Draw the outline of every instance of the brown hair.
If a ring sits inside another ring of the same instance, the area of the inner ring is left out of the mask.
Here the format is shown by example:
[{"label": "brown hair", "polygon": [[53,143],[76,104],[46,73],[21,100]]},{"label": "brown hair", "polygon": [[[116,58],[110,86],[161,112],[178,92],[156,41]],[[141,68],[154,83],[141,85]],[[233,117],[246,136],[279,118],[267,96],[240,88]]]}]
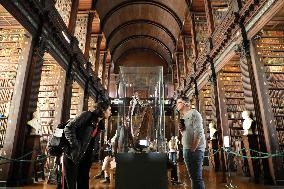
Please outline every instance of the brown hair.
[{"label": "brown hair", "polygon": [[94,113],[99,117],[103,117],[103,112],[106,111],[111,104],[108,102],[107,102],[101,101],[103,102],[98,102],[96,107],[95,108]]},{"label": "brown hair", "polygon": [[186,96],[179,96],[178,95],[177,100],[180,99],[184,101],[185,103],[190,104],[191,104],[190,99]]}]

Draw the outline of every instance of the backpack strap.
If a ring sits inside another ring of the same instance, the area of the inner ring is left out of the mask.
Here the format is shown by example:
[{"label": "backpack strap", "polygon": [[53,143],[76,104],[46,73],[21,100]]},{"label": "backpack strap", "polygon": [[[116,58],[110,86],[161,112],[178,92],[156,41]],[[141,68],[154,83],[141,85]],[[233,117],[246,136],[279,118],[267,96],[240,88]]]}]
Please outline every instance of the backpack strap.
[{"label": "backpack strap", "polygon": [[98,127],[95,127],[95,128],[92,133],[92,137],[95,137],[96,136],[98,131]]}]

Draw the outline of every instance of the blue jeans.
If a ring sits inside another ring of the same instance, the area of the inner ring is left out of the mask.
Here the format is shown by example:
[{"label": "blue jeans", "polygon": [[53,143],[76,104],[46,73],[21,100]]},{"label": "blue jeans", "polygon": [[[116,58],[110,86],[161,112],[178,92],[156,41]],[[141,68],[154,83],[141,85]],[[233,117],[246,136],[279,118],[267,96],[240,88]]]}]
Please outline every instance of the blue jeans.
[{"label": "blue jeans", "polygon": [[183,152],[184,157],[184,161],[186,165],[188,173],[191,179],[191,185],[192,189],[205,189],[204,180],[203,182],[202,173],[202,165],[204,156],[204,152],[199,150],[192,152],[188,149],[184,149]]},{"label": "blue jeans", "polygon": [[177,162],[177,152],[169,152],[169,158],[172,162],[172,163],[176,164]]}]

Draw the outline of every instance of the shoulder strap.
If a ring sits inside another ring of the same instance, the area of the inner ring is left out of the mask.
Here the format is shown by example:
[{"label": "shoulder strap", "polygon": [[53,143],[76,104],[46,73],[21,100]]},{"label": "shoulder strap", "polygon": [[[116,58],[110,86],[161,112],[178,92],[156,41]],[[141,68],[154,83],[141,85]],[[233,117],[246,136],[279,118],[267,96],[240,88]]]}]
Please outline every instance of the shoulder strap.
[{"label": "shoulder strap", "polygon": [[62,129],[64,129],[67,124],[72,120],[70,119],[66,122],[58,124],[57,128]]},{"label": "shoulder strap", "polygon": [[98,127],[97,127],[93,130],[92,135],[92,137],[95,137],[98,131]]}]

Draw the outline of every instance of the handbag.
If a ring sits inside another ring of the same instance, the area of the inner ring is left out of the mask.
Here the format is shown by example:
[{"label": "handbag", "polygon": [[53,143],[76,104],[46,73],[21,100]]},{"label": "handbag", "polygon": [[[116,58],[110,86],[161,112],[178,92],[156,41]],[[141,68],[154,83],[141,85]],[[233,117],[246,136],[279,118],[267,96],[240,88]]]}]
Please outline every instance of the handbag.
[{"label": "handbag", "polygon": [[49,155],[54,156],[59,156],[63,153],[63,149],[67,141],[64,134],[64,129],[66,125],[71,121],[69,120],[65,123],[63,123],[59,124],[52,134],[49,136],[49,140],[47,146],[47,150],[49,154]]},{"label": "handbag", "polygon": [[[61,155],[63,152],[64,147],[68,145],[69,143],[66,138],[64,134],[64,129],[67,124],[72,121],[74,121],[73,119],[69,119],[68,121],[64,123],[60,123],[54,131],[49,137],[49,140],[47,145],[47,149],[48,153],[52,156],[61,156]],[[84,125],[90,122],[92,118],[92,113],[89,113]],[[93,134],[94,135],[96,135],[97,130],[97,128]],[[86,113],[85,115],[87,116]]]}]

